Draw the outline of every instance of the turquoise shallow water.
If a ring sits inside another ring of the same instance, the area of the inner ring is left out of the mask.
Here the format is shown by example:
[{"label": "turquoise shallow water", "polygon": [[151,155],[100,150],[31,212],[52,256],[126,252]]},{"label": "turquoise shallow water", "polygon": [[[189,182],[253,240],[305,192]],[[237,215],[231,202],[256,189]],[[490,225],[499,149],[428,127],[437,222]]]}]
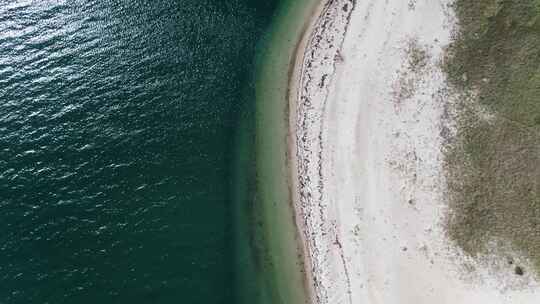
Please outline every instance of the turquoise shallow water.
[{"label": "turquoise shallow water", "polygon": [[288,147],[290,143],[288,86],[291,66],[295,59],[298,42],[319,0],[285,0],[273,20],[273,25],[260,46],[266,52],[257,52],[256,115],[256,133],[255,148],[257,180],[257,208],[260,214],[258,235],[264,239],[268,254],[264,256],[266,269],[265,274],[272,297],[271,303],[309,303],[306,279],[304,275],[305,267],[303,260],[299,232],[295,224],[292,196],[291,181],[291,166],[289,158],[290,151]]},{"label": "turquoise shallow water", "polygon": [[[239,293],[250,295],[264,293],[256,283],[260,274],[245,264],[250,255],[237,262],[241,252],[235,244],[248,244],[253,237],[246,225],[238,225],[234,214],[244,206],[233,203],[234,164],[248,166],[253,163],[235,161],[240,115],[254,110],[253,59],[256,45],[266,30],[275,10],[275,1],[235,0],[222,1],[214,0],[39,1],[5,0],[0,5],[0,232],[0,303],[238,303]],[[243,128],[254,128],[248,122]]]}]

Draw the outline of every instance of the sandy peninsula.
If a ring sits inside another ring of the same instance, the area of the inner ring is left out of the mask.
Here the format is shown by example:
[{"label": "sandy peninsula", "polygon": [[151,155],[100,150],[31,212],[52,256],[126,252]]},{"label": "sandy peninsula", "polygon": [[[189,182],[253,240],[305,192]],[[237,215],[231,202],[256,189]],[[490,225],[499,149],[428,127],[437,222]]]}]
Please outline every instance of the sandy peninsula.
[{"label": "sandy peninsula", "polygon": [[[447,210],[443,152],[448,139],[455,135],[456,129],[452,113],[457,97],[449,89],[442,63],[447,48],[456,30],[456,19],[449,0],[406,0],[386,1],[322,0],[299,44],[290,81],[289,95],[290,157],[294,205],[306,260],[307,279],[313,304],[364,303],[466,304],[487,303],[538,303],[540,299],[540,284],[531,272],[518,275],[505,271],[506,261],[493,260],[485,264],[466,255],[448,239],[443,223]],[[529,261],[518,256],[514,262],[526,266]]]}]

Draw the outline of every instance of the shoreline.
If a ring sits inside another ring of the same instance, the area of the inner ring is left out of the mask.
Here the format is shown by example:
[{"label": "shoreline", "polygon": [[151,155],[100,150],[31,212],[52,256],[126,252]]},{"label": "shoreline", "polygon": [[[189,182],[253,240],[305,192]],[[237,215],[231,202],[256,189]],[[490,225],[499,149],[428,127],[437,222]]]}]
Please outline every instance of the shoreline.
[{"label": "shoreline", "polygon": [[[296,216],[295,222],[298,230],[301,235],[301,241],[304,254],[306,281],[308,285],[308,295],[313,303],[328,303],[328,297],[325,282],[320,278],[324,269],[318,260],[319,256],[312,253],[318,251],[317,239],[309,235],[315,230],[314,223],[311,222],[307,202],[303,201],[312,196],[311,192],[303,187],[303,183],[300,178],[307,175],[307,171],[302,174],[297,170],[308,170],[299,165],[302,161],[306,160],[305,155],[301,155],[300,149],[296,144],[308,131],[306,124],[300,128],[298,124],[298,112],[303,108],[297,104],[302,90],[306,88],[303,82],[309,73],[305,68],[307,60],[312,62],[307,63],[311,68],[316,60],[313,48],[311,48],[311,59],[308,55],[310,44],[317,40],[317,45],[326,37],[328,46],[327,52],[334,58],[333,52],[339,52],[349,22],[350,16],[355,4],[355,0],[321,0],[310,17],[297,44],[289,73],[289,85],[287,95],[289,110],[288,114],[289,120],[289,155],[292,192],[292,201]],[[333,29],[333,22],[342,17],[341,30],[341,38],[330,35],[325,31]],[[333,62],[328,61],[320,65],[324,68],[335,68]],[[350,295],[350,281],[346,293]],[[336,38],[342,41],[335,41]],[[347,279],[348,274],[344,274]]]},{"label": "shoreline", "polygon": [[[448,239],[443,223],[447,211],[447,187],[444,170],[444,151],[447,140],[457,132],[451,112],[456,97],[450,90],[442,64],[448,46],[452,41],[456,23],[449,0],[427,2],[409,1],[386,3],[374,0],[358,3],[346,0],[322,0],[318,5],[297,45],[287,92],[289,107],[288,120],[288,158],[296,226],[300,234],[309,293],[313,304],[340,303],[408,303],[429,304],[436,300],[442,303],[467,304],[483,302],[506,303],[510,300],[529,303],[537,299],[536,280],[530,275],[518,276],[505,274],[505,260],[483,263],[466,255]],[[516,258],[522,264],[526,264],[525,258]]]},{"label": "shoreline", "polygon": [[303,0],[301,1],[284,1],[267,35],[258,47],[256,63],[256,135],[255,144],[257,197],[256,206],[260,219],[261,238],[265,248],[263,264],[265,265],[265,275],[271,294],[272,303],[311,303],[305,276],[303,251],[291,198],[291,190],[288,150],[288,116],[289,106],[287,97],[289,73],[296,53],[297,42],[306,28],[306,22],[312,14],[319,0]]}]

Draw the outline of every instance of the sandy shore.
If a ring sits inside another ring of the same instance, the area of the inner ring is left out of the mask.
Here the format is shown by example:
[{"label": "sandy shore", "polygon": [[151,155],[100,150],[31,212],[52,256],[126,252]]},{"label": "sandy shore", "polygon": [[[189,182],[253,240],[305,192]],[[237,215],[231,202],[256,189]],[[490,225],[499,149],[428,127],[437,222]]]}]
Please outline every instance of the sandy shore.
[{"label": "sandy shore", "polygon": [[[506,261],[493,259],[486,265],[465,256],[447,240],[442,223],[446,209],[443,167],[445,141],[455,133],[451,112],[453,96],[449,93],[441,64],[445,49],[450,42],[456,24],[448,0],[377,1],[325,0],[320,3],[299,45],[289,88],[290,117],[290,155],[294,202],[297,215],[297,224],[302,236],[313,303],[511,303],[539,303],[540,286],[531,274],[517,276],[507,269]],[[527,260],[516,261],[526,266]]]}]

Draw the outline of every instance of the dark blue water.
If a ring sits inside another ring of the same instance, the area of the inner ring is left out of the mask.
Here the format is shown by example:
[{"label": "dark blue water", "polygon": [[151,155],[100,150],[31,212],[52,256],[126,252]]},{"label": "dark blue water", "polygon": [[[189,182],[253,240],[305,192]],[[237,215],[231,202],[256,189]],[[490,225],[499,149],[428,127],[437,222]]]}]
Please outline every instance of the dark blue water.
[{"label": "dark blue water", "polygon": [[238,270],[235,266],[235,229],[231,196],[232,170],[239,113],[249,111],[253,101],[252,69],[255,46],[267,27],[274,10],[275,1],[237,0],[207,0],[41,1],[2,0],[0,8],[0,303],[235,303]]}]

